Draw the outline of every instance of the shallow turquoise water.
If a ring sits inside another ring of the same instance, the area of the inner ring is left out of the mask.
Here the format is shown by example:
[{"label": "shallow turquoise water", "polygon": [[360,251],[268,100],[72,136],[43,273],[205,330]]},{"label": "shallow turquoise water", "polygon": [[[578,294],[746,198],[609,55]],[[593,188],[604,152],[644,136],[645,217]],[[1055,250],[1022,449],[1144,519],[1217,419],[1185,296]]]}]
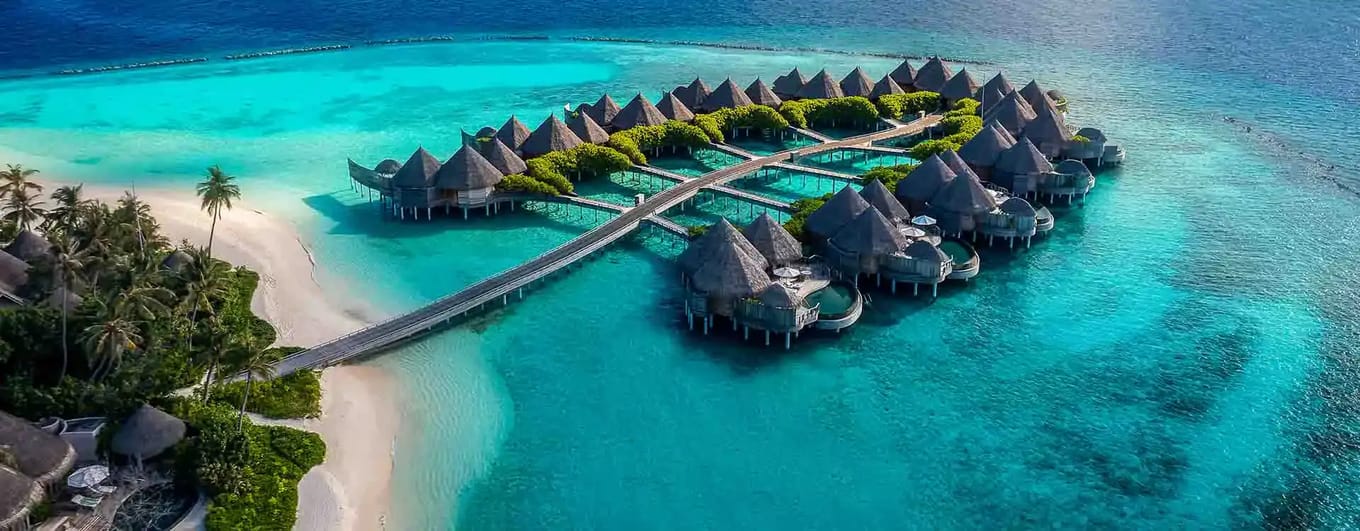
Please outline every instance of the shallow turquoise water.
[{"label": "shallow turquoise water", "polygon": [[[1287,138],[1308,130],[1291,113],[1318,113],[1349,124],[1336,102],[1249,78],[1079,52],[912,31],[891,37],[831,31],[819,33],[826,46],[926,50],[995,58],[1017,79],[1038,76],[1069,94],[1073,122],[1102,127],[1131,152],[1125,168],[1104,175],[1084,208],[1055,210],[1057,229],[1026,252],[982,251],[982,274],[968,284],[946,284],[935,302],[876,291],[860,325],[840,335],[805,334],[788,353],[721,330],[708,338],[684,329],[670,255],[679,250],[665,239],[621,245],[530,293],[526,301],[373,360],[401,380],[404,432],[397,447],[394,528],[536,529],[831,529],[1047,527],[1189,528],[1262,527],[1268,519],[1336,529],[1360,519],[1354,499],[1355,355],[1360,209],[1313,153],[1222,121],[1226,113]],[[204,166],[218,162],[241,177],[248,201],[299,223],[328,275],[385,313],[411,308],[559,244],[597,222],[591,216],[541,213],[430,223],[387,223],[344,183],[344,156],[370,164],[387,157],[402,159],[421,142],[441,157],[452,153],[459,129],[499,123],[513,111],[532,125],[565,103],[673,86],[694,77],[770,78],[792,67],[843,72],[858,62],[876,79],[895,64],[892,60],[655,46],[534,42],[402,47],[101,76],[0,83],[0,144],[54,174],[186,189]],[[705,222],[724,214],[744,222],[749,209],[719,201],[690,209],[676,221]],[[1346,164],[1357,160],[1353,146],[1329,136],[1309,145]],[[753,29],[717,29],[689,36],[755,40]],[[1248,108],[1223,94],[1253,94]],[[831,190],[792,190],[772,193],[819,195]],[[675,28],[638,31],[680,36]]]},{"label": "shallow turquoise water", "polygon": [[915,164],[915,160],[904,154],[885,154],[851,150],[837,150],[799,158],[794,163],[801,165],[824,169],[852,175],[860,175],[876,167]]}]

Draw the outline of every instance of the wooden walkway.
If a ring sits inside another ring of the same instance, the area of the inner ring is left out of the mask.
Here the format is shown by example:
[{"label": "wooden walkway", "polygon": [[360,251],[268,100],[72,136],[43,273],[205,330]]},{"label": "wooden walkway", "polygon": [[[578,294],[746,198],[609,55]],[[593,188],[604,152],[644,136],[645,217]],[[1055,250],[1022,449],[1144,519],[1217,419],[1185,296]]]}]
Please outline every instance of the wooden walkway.
[{"label": "wooden walkway", "polygon": [[822,134],[811,130],[790,126],[790,129],[806,137],[819,142],[825,143],[834,141],[835,140]]},{"label": "wooden walkway", "polygon": [[715,185],[713,186],[705,187],[704,191],[723,195],[751,203],[757,206],[787,212],[793,211],[788,203],[735,188],[721,185]]},{"label": "wooden walkway", "polygon": [[800,165],[792,163],[775,163],[770,166],[785,170],[804,173],[837,180],[859,183],[862,180],[860,176],[852,175],[814,167]]},{"label": "wooden walkway", "polygon": [[650,223],[660,228],[679,236],[688,238],[688,228],[660,215],[651,215],[643,220]]},{"label": "wooden walkway", "polygon": [[730,155],[749,160],[759,158],[759,156],[748,151],[726,144],[711,144],[708,148],[718,151],[726,153]]},{"label": "wooden walkway", "polygon": [[632,166],[632,170],[640,173],[644,173],[675,182],[682,183],[691,180],[691,178],[680,174],[652,166],[636,164]]},{"label": "wooden walkway", "polygon": [[906,149],[885,147],[879,146],[866,145],[864,146],[850,146],[842,149],[858,151],[862,151],[907,157],[911,156]]},{"label": "wooden walkway", "polygon": [[[299,370],[321,368],[375,353],[424,334],[457,318],[498,300],[507,305],[511,296],[522,297],[524,287],[562,270],[632,233],[645,221],[655,223],[651,218],[691,198],[703,188],[722,185],[764,166],[788,160],[792,153],[784,151],[731,166],[685,181],[651,196],[640,206],[626,209],[615,217],[575,238],[520,265],[501,272],[422,307],[286,357],[276,364],[276,376],[283,376]],[[939,121],[939,116],[932,116],[905,127],[889,129],[800,149],[801,155],[913,134]]]}]

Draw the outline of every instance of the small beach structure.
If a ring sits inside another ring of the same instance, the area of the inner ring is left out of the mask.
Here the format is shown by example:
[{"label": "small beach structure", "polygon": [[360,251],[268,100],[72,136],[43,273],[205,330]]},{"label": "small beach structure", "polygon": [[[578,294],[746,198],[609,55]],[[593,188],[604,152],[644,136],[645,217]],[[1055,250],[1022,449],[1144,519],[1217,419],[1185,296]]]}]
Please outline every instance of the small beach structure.
[{"label": "small beach structure", "polygon": [[927,61],[917,72],[912,84],[919,90],[935,92],[941,92],[944,88],[949,79],[953,77],[953,73],[949,66],[937,56],[932,56]]},{"label": "small beach structure", "polygon": [[612,123],[613,127],[619,130],[640,126],[662,125],[667,121],[667,117],[659,110],[643,95],[639,93],[626,105],[620,111],[615,117]]},{"label": "small beach structure", "polygon": [[751,100],[729,77],[706,97],[699,108],[706,112],[711,112],[726,108],[734,108],[753,105]]},{"label": "small beach structure", "polygon": [[940,95],[945,101],[946,105],[951,105],[965,98],[973,98],[977,93],[980,87],[976,80],[970,74],[965,67],[950,78],[942,87],[940,91]]},{"label": "small beach structure", "polygon": [[44,500],[47,490],[58,486],[74,466],[76,454],[73,448],[59,437],[38,428],[21,418],[0,411],[0,491],[0,529],[29,529],[32,510]]},{"label": "small beach structure", "polygon": [[655,107],[666,119],[687,122],[692,121],[695,117],[694,112],[690,109],[675,96],[673,92],[664,93]]},{"label": "small beach structure", "polygon": [[582,141],[593,144],[603,144],[609,140],[609,135],[588,113],[582,113],[576,116],[568,118],[567,123],[568,128]]},{"label": "small beach structure", "polygon": [[5,252],[27,263],[32,264],[47,257],[52,255],[52,244],[38,233],[30,229],[25,229],[20,231],[12,242],[3,248]]},{"label": "small beach structure", "polygon": [[712,92],[711,88],[700,78],[695,78],[689,85],[681,87],[677,87],[671,91],[687,107],[693,110],[697,110],[702,109],[705,101]]},{"label": "small beach structure", "polygon": [[803,87],[808,81],[806,77],[795,67],[788,73],[782,76],[777,77],[773,83],[772,89],[774,93],[782,99],[785,99],[797,97]]},{"label": "small beach structure", "polygon": [[186,424],[179,419],[150,405],[144,404],[126,418],[114,436],[110,447],[114,453],[130,458],[139,465],[146,460],[153,459],[168,450],[184,438],[186,434]]},{"label": "small beach structure", "polygon": [[24,305],[26,301],[19,296],[20,289],[28,283],[28,271],[30,267],[26,262],[4,251],[0,251],[0,307]]},{"label": "small beach structure", "polygon": [[521,149],[525,157],[533,157],[543,155],[555,151],[562,151],[576,147],[584,143],[568,126],[554,115],[550,115],[536,130],[532,132],[522,145]]},{"label": "small beach structure", "polygon": [[931,155],[910,172],[902,179],[898,181],[895,194],[913,215],[919,215],[924,213],[928,202],[947,184],[957,177],[956,172],[951,168],[937,155]]},{"label": "small beach structure", "polygon": [[188,267],[194,263],[195,259],[188,253],[181,249],[177,249],[165,256],[160,263],[160,268],[164,271],[172,273],[182,273]]},{"label": "small beach structure", "polygon": [[808,216],[805,222],[805,229],[819,241],[832,237],[844,226],[851,222],[862,212],[870,206],[854,189],[847,185],[830,198],[826,203]]},{"label": "small beach structure", "polygon": [[908,60],[904,59],[901,64],[894,69],[888,76],[901,88],[905,90],[915,90],[915,83],[917,75],[917,70]]},{"label": "small beach structure", "polygon": [[870,97],[874,88],[874,81],[866,74],[862,68],[857,66],[841,80],[839,85],[844,96],[851,96]]},{"label": "small beach structure", "polygon": [[874,85],[870,94],[870,98],[877,99],[883,96],[895,94],[904,94],[905,90],[889,76],[885,76]]},{"label": "small beach structure", "polygon": [[752,103],[766,106],[777,109],[782,103],[782,99],[759,78],[758,78],[746,88],[745,93]]},{"label": "small beach structure", "polygon": [[822,99],[843,97],[844,95],[839,85],[824,68],[811,79],[806,82],[800,90],[797,96],[801,98],[812,99]]},{"label": "small beach structure", "polygon": [[597,124],[603,127],[607,127],[612,124],[615,117],[621,110],[620,106],[606,93],[601,96],[594,104],[587,106],[584,110]]},{"label": "small beach structure", "polygon": [[500,139],[505,145],[518,152],[531,133],[529,129],[513,114],[502,126],[496,133],[495,138]]}]

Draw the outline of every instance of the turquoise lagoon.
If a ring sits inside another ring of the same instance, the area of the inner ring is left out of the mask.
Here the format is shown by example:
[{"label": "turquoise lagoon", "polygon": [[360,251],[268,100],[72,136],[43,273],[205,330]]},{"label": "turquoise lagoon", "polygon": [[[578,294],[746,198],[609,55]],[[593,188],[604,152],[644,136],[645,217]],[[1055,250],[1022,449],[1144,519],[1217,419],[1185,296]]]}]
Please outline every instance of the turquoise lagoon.
[{"label": "turquoise lagoon", "polygon": [[[1328,112],[1328,100],[1278,87],[1246,108],[1220,94],[1261,94],[1262,80],[1064,48],[1026,50],[1010,43],[912,31],[891,37],[840,30],[820,33],[828,47],[884,51],[929,51],[993,59],[1018,81],[1035,77],[1068,93],[1074,123],[1101,127],[1131,152],[1124,168],[1106,173],[1084,208],[1057,208],[1058,228],[1027,252],[983,252],[983,273],[968,285],[946,285],[935,302],[876,291],[860,325],[840,335],[808,334],[789,352],[744,343],[729,331],[706,337],[684,330],[671,258],[678,250],[659,239],[627,242],[539,288],[519,303],[371,360],[399,378],[403,410],[391,523],[399,529],[854,529],[1025,527],[1216,528],[1305,521],[1316,527],[1341,527],[1360,518],[1355,500],[1354,346],[1360,209],[1315,160],[1221,118],[1267,123],[1280,138],[1306,130],[1279,118],[1297,109]],[[370,165],[389,157],[403,160],[417,144],[448,157],[463,129],[499,124],[513,112],[532,125],[562,105],[671,87],[694,78],[770,79],[792,67],[843,73],[860,64],[876,79],[895,65],[890,59],[831,54],[757,52],[633,44],[534,42],[412,46],[0,84],[0,145],[38,167],[92,181],[187,189],[205,165],[219,164],[241,177],[248,203],[297,223],[331,283],[343,286],[377,316],[415,307],[567,240],[596,222],[588,216],[530,214],[427,223],[389,223],[345,184],[345,157]],[[685,37],[791,43],[798,33],[733,29]],[[626,201],[629,188],[600,191]]]}]

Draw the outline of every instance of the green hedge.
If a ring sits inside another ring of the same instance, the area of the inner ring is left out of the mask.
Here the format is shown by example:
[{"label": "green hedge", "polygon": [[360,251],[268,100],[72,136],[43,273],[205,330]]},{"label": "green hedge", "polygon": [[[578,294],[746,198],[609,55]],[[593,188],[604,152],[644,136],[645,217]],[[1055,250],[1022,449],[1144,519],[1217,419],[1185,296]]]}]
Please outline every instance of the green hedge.
[{"label": "green hedge", "polygon": [[782,130],[789,127],[789,121],[778,111],[770,107],[762,105],[752,105],[740,107],[721,109],[712,113],[697,116],[694,123],[711,139],[715,142],[725,142],[724,132],[739,127],[749,127],[760,130]]},{"label": "green hedge", "polygon": [[969,138],[980,132],[983,126],[983,122],[981,118],[975,115],[964,115],[962,116],[949,116],[941,120],[940,126],[944,131],[946,135],[967,134]]},{"label": "green hedge", "polygon": [[259,281],[259,274],[241,266],[231,270],[229,288],[221,307],[218,311],[218,316],[226,329],[239,333],[243,343],[265,346],[273,344],[277,339],[277,333],[271,324],[254,314],[251,309],[251,302]]},{"label": "green hedge", "polygon": [[805,229],[805,223],[806,219],[810,214],[823,206],[834,194],[828,193],[820,197],[816,198],[805,198],[796,200],[790,205],[793,212],[789,220],[784,223],[784,227],[797,239],[805,243],[813,243],[808,241],[808,234]]},{"label": "green hedge", "polygon": [[950,140],[942,139],[924,140],[909,149],[909,153],[912,158],[918,160],[924,160],[929,157],[949,150],[956,151],[961,148],[962,144]]},{"label": "green hedge", "polygon": [[506,175],[495,187],[498,190],[508,192],[518,192],[554,196],[559,195],[559,191],[553,186],[543,181],[521,174]]},{"label": "green hedge", "polygon": [[955,102],[950,111],[945,113],[945,117],[961,116],[978,115],[980,103],[976,100],[969,98],[964,98]]},{"label": "green hedge", "polygon": [[784,102],[778,111],[791,125],[806,129],[811,124],[848,124],[865,125],[871,123],[878,118],[879,113],[874,104],[864,97],[855,96],[838,98],[797,100]]},{"label": "green hedge", "polygon": [[938,93],[927,91],[909,93],[884,95],[877,100],[876,105],[879,112],[882,116],[894,119],[915,115],[919,112],[933,112],[940,108],[940,97]]},{"label": "green hedge", "polygon": [[[320,415],[321,388],[317,372],[313,371],[301,371],[269,380],[256,380],[251,386],[249,399],[247,403],[247,411],[259,414],[269,418],[282,419],[314,418]],[[245,380],[216,385],[211,396],[212,401],[233,408],[240,408],[246,384]],[[280,356],[287,354],[281,352]]]},{"label": "green hedge", "polygon": [[623,154],[635,164],[647,164],[646,151],[668,146],[695,148],[707,146],[712,142],[711,137],[698,126],[678,121],[672,120],[661,125],[651,126],[639,126],[613,133],[606,145]]},{"label": "green hedge", "polygon": [[591,144],[585,144],[563,151],[555,151],[526,161],[530,177],[550,186],[560,194],[568,194],[573,192],[574,188],[566,175],[589,176],[597,176],[628,169],[632,166],[628,157],[609,147]]}]

